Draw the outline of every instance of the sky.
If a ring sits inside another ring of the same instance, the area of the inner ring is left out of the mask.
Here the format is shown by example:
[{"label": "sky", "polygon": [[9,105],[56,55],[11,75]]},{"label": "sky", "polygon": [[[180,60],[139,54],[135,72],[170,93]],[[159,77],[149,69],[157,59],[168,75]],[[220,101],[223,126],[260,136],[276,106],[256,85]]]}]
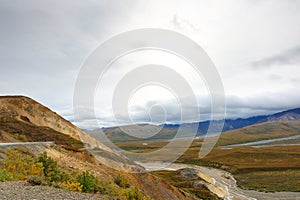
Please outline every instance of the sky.
[{"label": "sky", "polygon": [[[73,110],[73,93],[77,77],[84,62],[93,51],[101,44],[113,36],[131,30],[143,28],[161,28],[175,31],[192,39],[202,47],[214,63],[221,77],[224,87],[226,99],[226,118],[234,118],[273,113],[287,109],[300,107],[300,1],[292,0],[251,0],[207,1],[191,0],[185,1],[175,0],[153,1],[133,0],[89,0],[85,1],[67,0],[56,1],[44,0],[0,0],[0,95],[26,95],[40,102],[69,120],[74,121]],[[202,120],[209,119],[209,95],[205,86],[204,82],[195,77],[188,64],[184,62],[177,57],[163,52],[147,51],[142,51],[125,56],[111,66],[103,78],[104,85],[95,92],[95,111],[99,124],[92,124],[88,114],[79,119],[75,123],[82,128],[95,128],[99,126],[112,126],[116,125],[113,117],[111,99],[115,87],[119,80],[135,66],[152,63],[168,65],[182,75],[191,85],[197,96],[203,116]],[[169,123],[178,123],[180,119],[180,106],[171,92],[158,86],[145,86],[136,91],[128,102],[131,118],[136,123],[145,123],[152,121],[158,123],[166,119],[161,115],[167,113]],[[125,120],[123,124],[133,123]],[[148,118],[150,112],[153,119]],[[152,109],[156,105],[160,105]]]}]

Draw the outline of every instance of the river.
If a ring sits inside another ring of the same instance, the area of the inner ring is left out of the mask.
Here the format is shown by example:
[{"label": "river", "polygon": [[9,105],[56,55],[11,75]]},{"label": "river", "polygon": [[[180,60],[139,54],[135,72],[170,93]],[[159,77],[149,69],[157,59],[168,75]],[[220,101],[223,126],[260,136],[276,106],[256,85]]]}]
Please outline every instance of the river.
[{"label": "river", "polygon": [[[173,163],[169,165],[165,163],[153,162],[155,163],[137,163],[143,166],[147,170],[151,171],[156,170],[169,170],[173,171],[185,168],[192,168],[198,171],[198,175],[202,174],[209,179],[214,181],[209,181],[212,188],[219,188],[219,196],[226,200],[300,200],[300,193],[296,192],[280,192],[268,193],[251,190],[244,190],[238,187],[234,178],[233,175],[228,172],[218,169],[200,166],[194,165]],[[214,192],[216,191],[211,191]]]}]

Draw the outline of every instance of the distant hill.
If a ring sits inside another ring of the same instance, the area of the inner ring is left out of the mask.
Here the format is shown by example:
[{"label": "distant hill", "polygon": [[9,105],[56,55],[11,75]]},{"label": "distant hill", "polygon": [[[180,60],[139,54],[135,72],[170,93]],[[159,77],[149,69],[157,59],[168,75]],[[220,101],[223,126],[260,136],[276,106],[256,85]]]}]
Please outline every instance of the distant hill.
[{"label": "distant hill", "polygon": [[[280,122],[300,120],[300,108],[296,108],[298,109],[293,109],[269,115],[264,115],[245,118],[229,119],[225,119],[223,130],[223,132],[234,130],[253,125],[268,122]],[[162,129],[159,133],[152,137],[145,139],[136,138],[124,133],[119,127],[115,127],[105,128],[102,129],[108,137],[111,140],[115,142],[121,142],[126,141],[131,142],[135,142],[139,141],[144,142],[151,141],[168,140],[174,138],[175,135],[179,127],[183,127],[187,130],[186,132],[186,136],[190,135],[189,131],[189,126],[195,125],[195,123],[186,123],[182,124],[164,124],[160,125]],[[212,121],[205,121],[201,122],[198,122],[198,131],[197,135],[198,137],[206,133],[211,122]],[[93,135],[97,135],[98,130],[88,132]],[[215,121],[216,126],[220,125],[220,121]]]},{"label": "distant hill", "polygon": [[[284,138],[297,135],[300,135],[300,120],[289,120],[285,121],[270,121],[256,124],[244,127],[239,129],[231,130],[224,132],[220,137],[218,141],[217,146],[223,146],[236,144],[252,142],[277,138]],[[296,140],[291,140],[292,143],[296,142]],[[284,141],[285,145],[288,142]]]},{"label": "distant hill", "polygon": [[[118,127],[112,127],[108,128],[102,128],[102,130],[109,139],[114,142],[133,141],[150,141],[148,140],[154,141],[167,140],[173,138],[176,132],[177,128],[162,128],[160,132],[152,137],[145,139],[141,139],[137,137],[134,137],[125,133]],[[87,132],[93,136],[93,137],[98,138],[99,133],[100,129],[94,129],[96,130],[89,131]],[[150,125],[154,127],[156,126],[154,125]],[[161,127],[157,127],[158,129]],[[130,127],[130,125],[127,126]]]}]

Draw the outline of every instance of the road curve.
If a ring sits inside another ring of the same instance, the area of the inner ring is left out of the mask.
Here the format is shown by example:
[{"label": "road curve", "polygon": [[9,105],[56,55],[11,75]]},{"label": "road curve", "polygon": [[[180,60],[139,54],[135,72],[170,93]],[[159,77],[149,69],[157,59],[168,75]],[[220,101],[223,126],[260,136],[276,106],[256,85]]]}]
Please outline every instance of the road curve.
[{"label": "road curve", "polygon": [[0,147],[13,146],[21,146],[36,145],[50,145],[55,143],[51,141],[46,141],[48,142],[15,142],[11,143],[13,142],[9,143],[0,143]]}]

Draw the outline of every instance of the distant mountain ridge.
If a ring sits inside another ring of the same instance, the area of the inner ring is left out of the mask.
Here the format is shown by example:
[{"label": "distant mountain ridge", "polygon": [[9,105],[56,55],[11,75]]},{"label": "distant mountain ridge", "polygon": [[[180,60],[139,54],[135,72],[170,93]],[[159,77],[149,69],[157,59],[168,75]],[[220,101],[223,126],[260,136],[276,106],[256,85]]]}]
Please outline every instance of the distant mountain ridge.
[{"label": "distant mountain ridge", "polygon": [[285,111],[278,113],[268,116],[268,121],[285,121],[296,120],[300,120],[300,108],[295,108],[297,109],[293,109]]},{"label": "distant mountain ridge", "polygon": [[[296,120],[300,120],[300,108],[294,108],[296,109],[292,109],[273,114],[267,115],[263,115],[246,118],[229,119],[225,119],[224,123],[223,132],[230,130],[233,130],[260,123],[276,121],[285,121]],[[206,133],[208,128],[211,121],[204,121],[198,123],[198,133],[202,133],[202,134]],[[182,124],[164,124],[160,125],[163,126],[167,128],[179,128],[177,127],[184,125],[193,124],[195,123],[186,123]],[[217,122],[217,123],[222,121],[214,121]]]},{"label": "distant mountain ridge", "polygon": [[[106,135],[111,140],[115,142],[132,141],[142,141],[146,142],[149,141],[153,141],[168,140],[174,138],[175,135],[179,127],[184,127],[186,131],[186,137],[190,136],[189,127],[196,125],[198,125],[198,131],[197,136],[200,137],[204,134],[206,134],[211,121],[205,121],[201,122],[190,123],[176,124],[161,124],[162,130],[157,134],[151,137],[146,139],[142,139],[135,137],[129,135],[125,133],[118,127],[101,128]],[[292,109],[284,111],[269,115],[263,115],[246,118],[229,119],[225,119],[224,124],[222,131],[223,132],[234,130],[242,128],[253,125],[269,122],[280,122],[289,121],[300,120],[300,108],[295,108],[297,109]],[[216,126],[212,127],[212,132],[215,130],[219,130],[222,121],[214,121]],[[96,136],[99,130],[96,129],[92,131],[88,131],[91,135]],[[130,125],[125,126],[130,128]],[[155,126],[154,124],[150,126]],[[218,129],[214,128],[217,127]]]}]

